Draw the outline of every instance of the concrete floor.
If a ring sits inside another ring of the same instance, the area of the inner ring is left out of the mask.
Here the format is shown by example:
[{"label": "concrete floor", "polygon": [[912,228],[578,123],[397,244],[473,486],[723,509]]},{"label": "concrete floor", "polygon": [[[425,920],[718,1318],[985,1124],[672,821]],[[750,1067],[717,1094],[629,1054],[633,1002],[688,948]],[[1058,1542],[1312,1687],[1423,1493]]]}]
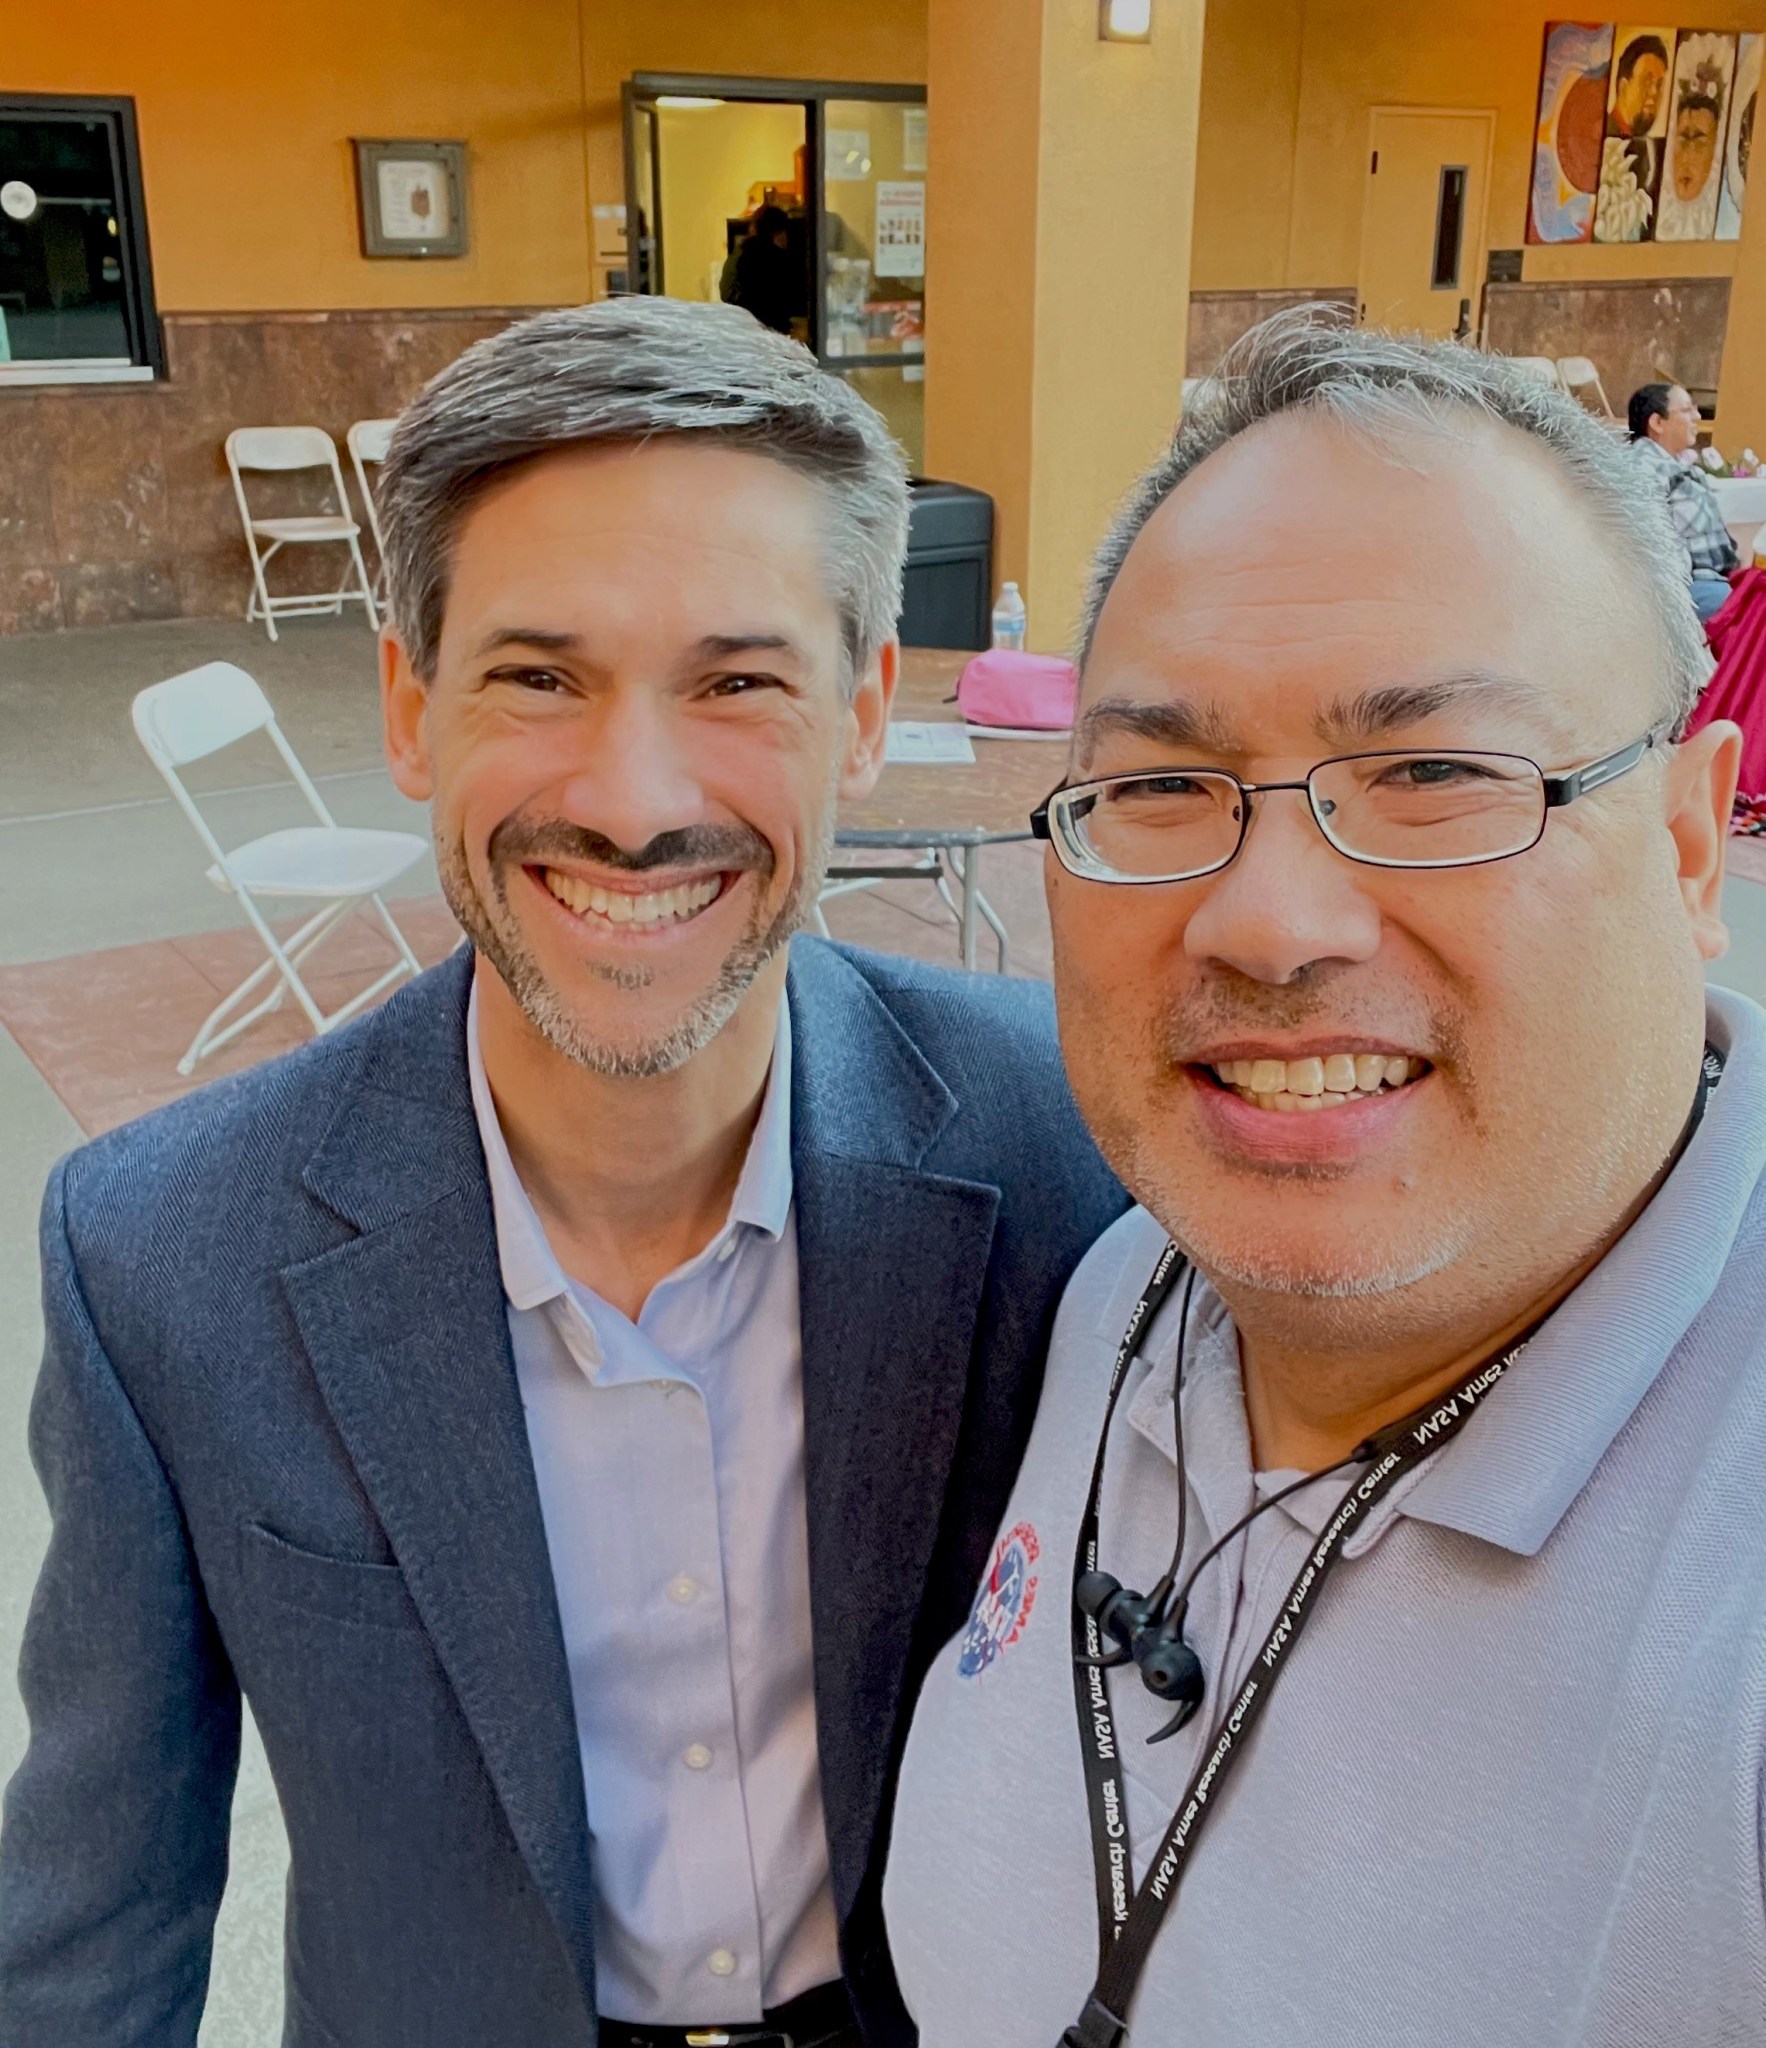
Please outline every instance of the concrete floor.
[{"label": "concrete floor", "polygon": [[[380,761],[372,638],[359,623],[291,622],[277,647],[244,625],[186,622],[0,643],[0,967],[231,927],[238,911],[204,882],[197,844],[135,740],[128,721],[128,700],[146,684],[211,659],[237,660],[263,683],[291,740],[342,822],[424,829],[423,812],[397,796]],[[18,1638],[48,1526],[24,1452],[25,1415],[42,1339],[36,1287],[35,1214],[52,1161],[81,1139],[80,1127],[9,1034],[0,1029],[0,1128],[8,1138],[0,1168],[0,1672],[0,1782],[24,1750],[24,1718],[12,1679]],[[232,1876],[220,1923],[203,2048],[269,2048],[280,2032],[280,1892],[286,1852],[262,1750],[249,1740],[235,1808]],[[224,837],[297,821],[299,810],[260,786],[275,775],[274,758],[246,758],[243,754],[191,779],[213,795]],[[947,958],[949,937],[924,897],[890,903],[862,899],[833,907],[841,934]],[[1736,878],[1725,891],[1734,947],[1715,977],[1766,1002],[1766,885]],[[1048,959],[1034,856],[1009,848],[988,883],[1021,945],[1021,967],[1039,972]],[[408,880],[408,895],[434,891],[427,864]]]}]

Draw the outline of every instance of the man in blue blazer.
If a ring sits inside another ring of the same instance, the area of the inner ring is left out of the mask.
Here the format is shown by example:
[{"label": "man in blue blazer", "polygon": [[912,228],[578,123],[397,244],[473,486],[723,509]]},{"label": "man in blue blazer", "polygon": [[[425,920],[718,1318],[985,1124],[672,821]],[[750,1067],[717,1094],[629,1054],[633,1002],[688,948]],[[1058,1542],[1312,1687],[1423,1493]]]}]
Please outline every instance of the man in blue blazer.
[{"label": "man in blue blazer", "polygon": [[905,1720],[927,1660],[967,1612],[1028,1428],[1053,1308],[1071,1268],[1126,1201],[1085,1137],[1061,1079],[1046,992],[792,940],[825,872],[836,797],[868,788],[881,765],[906,514],[901,461],[874,415],[803,352],[734,309],[627,300],[542,317],[469,351],[406,414],[382,483],[394,622],[381,665],[389,758],[402,788],[431,802],[442,885],[473,944],[353,1027],[87,1146],[57,1169],[43,1221],[48,1342],[32,1436],[54,1523],[21,1666],[33,1733],[0,1830],[0,2038],[8,2048],[183,2048],[198,2036],[245,1698],[264,1737],[291,1843],[285,2042],[292,2048],[673,2048],[708,2040],[809,2048],[910,2042],[877,1910],[881,1858]]}]

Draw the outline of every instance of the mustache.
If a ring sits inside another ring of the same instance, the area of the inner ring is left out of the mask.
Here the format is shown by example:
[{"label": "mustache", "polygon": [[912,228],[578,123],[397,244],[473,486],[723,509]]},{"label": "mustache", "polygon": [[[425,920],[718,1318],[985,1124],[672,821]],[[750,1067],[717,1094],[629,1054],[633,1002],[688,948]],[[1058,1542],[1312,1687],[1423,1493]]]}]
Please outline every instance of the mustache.
[{"label": "mustache", "polygon": [[1293,1033],[1308,1025],[1327,1025],[1351,1037],[1359,1032],[1431,1049],[1429,1055],[1436,1062],[1464,1057],[1464,1031],[1461,1019],[1445,1007],[1404,1005],[1402,1014],[1386,1003],[1373,1015],[1366,1002],[1353,1000],[1341,976],[1314,968],[1281,987],[1234,979],[1231,984],[1217,982],[1161,1013],[1154,1027],[1160,1051],[1173,1068],[1193,1059],[1196,1048],[1234,1038]]},{"label": "mustache", "polygon": [[776,862],[771,846],[755,829],[744,825],[698,825],[664,831],[633,852],[589,828],[558,819],[530,820],[517,814],[500,823],[491,836],[487,853],[493,866],[541,864],[549,860],[575,860],[629,873],[684,867],[713,867],[727,871],[749,871],[770,874]]}]

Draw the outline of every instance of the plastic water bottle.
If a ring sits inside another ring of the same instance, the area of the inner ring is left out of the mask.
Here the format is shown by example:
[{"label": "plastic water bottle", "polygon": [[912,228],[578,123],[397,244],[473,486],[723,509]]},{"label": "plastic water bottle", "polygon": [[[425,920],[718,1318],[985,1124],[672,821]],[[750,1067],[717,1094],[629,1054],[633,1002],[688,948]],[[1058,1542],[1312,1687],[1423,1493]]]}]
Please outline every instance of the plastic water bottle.
[{"label": "plastic water bottle", "polygon": [[1016,581],[1006,581],[1003,586],[992,613],[991,626],[991,643],[993,648],[1022,651],[1025,646],[1027,623],[1027,608]]}]

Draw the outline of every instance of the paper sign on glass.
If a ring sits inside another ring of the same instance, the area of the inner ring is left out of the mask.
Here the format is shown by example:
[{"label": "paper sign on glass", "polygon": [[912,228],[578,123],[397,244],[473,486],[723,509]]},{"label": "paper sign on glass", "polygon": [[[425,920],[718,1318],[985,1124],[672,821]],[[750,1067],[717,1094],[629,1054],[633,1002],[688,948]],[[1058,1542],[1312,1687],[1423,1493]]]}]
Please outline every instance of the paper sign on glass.
[{"label": "paper sign on glass", "polygon": [[876,186],[874,275],[878,277],[923,277],[925,273],[925,181],[899,181],[879,180]]}]

